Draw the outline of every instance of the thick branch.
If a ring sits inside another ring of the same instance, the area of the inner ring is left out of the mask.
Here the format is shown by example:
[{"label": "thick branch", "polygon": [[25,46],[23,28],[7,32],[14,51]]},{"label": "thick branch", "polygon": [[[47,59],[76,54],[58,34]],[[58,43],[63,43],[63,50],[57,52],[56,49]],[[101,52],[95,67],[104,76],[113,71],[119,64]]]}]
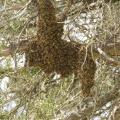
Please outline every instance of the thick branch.
[{"label": "thick branch", "polygon": [[[115,42],[117,43],[109,43],[103,44],[103,45],[102,47],[100,43],[100,45],[98,44],[96,45],[95,43],[93,46],[93,51],[92,51],[95,58],[97,58],[101,55],[100,54],[97,49],[97,48],[101,48],[101,50],[102,50],[108,55],[112,57],[113,56],[120,56],[120,42]],[[0,52],[0,57],[5,56],[7,56],[16,51],[16,52],[20,53],[18,52],[22,52],[22,53],[26,51],[28,48],[30,43],[31,45],[33,41],[23,40],[25,41],[21,41],[20,43],[13,43],[9,46],[10,47],[5,49],[1,51]],[[83,45],[84,47],[84,44]]]},{"label": "thick branch", "polygon": [[10,47],[4,48],[4,49],[0,51],[0,57],[5,57],[11,55],[15,53],[22,53],[26,52],[27,48],[28,50],[29,44],[30,44],[32,43],[27,40],[23,40],[25,41],[19,41],[21,42],[17,43],[12,42],[9,46]]}]

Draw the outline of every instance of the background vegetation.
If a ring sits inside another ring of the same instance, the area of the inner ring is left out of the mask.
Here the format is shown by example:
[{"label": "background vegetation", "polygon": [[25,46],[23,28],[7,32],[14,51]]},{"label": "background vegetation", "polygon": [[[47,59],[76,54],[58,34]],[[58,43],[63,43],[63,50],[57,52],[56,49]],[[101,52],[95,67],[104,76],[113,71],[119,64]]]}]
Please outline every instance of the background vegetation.
[{"label": "background vegetation", "polygon": [[[0,88],[0,119],[3,120],[45,120],[87,120],[94,120],[95,118],[99,120],[120,120],[120,68],[119,63],[114,65],[109,59],[119,62],[119,57],[117,53],[106,60],[106,55],[108,55],[109,51],[105,52],[105,56],[100,56],[96,59],[97,69],[95,77],[95,84],[92,89],[93,97],[84,98],[81,94],[81,90],[80,83],[75,86],[70,92],[69,89],[74,79],[74,75],[71,75],[65,78],[61,78],[59,74],[48,76],[41,70],[37,67],[24,67],[25,62],[25,53],[19,53],[13,52],[10,56],[8,49],[10,45],[12,50],[16,49],[13,43],[18,43],[21,41],[36,39],[37,29],[36,19],[38,14],[37,8],[34,0],[26,1],[28,0],[1,0],[0,3],[0,69],[0,79],[1,83]],[[106,50],[106,44],[110,45],[115,43],[113,47],[115,51],[118,51],[116,44],[119,45],[120,39],[120,4],[119,0],[112,1],[96,1],[94,2],[75,0],[71,6],[68,6],[68,0],[51,0],[53,4],[56,9],[56,16],[59,18],[62,12],[67,11],[67,19],[59,22],[64,23],[64,32],[62,38],[63,39],[70,42],[80,43],[89,45],[94,44],[96,49],[100,47]]]}]

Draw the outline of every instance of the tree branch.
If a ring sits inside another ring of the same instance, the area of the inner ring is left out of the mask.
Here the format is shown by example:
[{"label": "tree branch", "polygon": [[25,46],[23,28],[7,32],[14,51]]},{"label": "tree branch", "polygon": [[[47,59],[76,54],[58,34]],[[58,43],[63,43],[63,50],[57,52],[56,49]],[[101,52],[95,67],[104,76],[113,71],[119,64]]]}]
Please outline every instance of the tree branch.
[{"label": "tree branch", "polygon": [[114,59],[109,56],[103,51],[99,48],[97,49],[98,51],[102,57],[106,62],[106,63],[111,64],[114,66],[120,66],[120,62]]},{"label": "tree branch", "polygon": [[69,12],[70,8],[72,5],[74,0],[68,0],[68,1],[67,5],[65,9],[58,17],[57,21],[60,22],[65,21],[66,17],[67,19],[67,15]]},{"label": "tree branch", "polygon": [[0,57],[5,57],[11,55],[11,50],[8,48],[5,49],[0,51]]},{"label": "tree branch", "polygon": [[[110,58],[113,56],[120,56],[120,42],[115,42],[117,43],[108,43],[104,44],[103,42],[103,45],[99,44],[95,45],[97,44],[93,44],[93,48],[92,53],[93,51],[93,57],[96,59],[100,57],[102,55],[107,61],[116,65],[116,64],[118,65],[120,64],[119,61],[115,61],[115,60]],[[1,51],[0,52],[0,57],[5,56],[7,56],[13,54],[15,52],[19,53],[23,53],[26,52],[27,48],[28,50],[29,44],[33,44],[31,43],[37,41],[35,40],[30,40],[32,41],[26,40],[22,40],[24,41],[20,41],[19,43],[11,43],[11,45],[7,48]],[[102,52],[101,54],[100,51],[99,51],[101,48]],[[83,45],[84,47],[84,44]],[[98,49],[99,47],[99,50]]]},{"label": "tree branch", "polygon": [[[84,4],[88,3],[86,4],[91,4],[91,3],[99,1],[100,0],[82,0],[82,1]],[[105,0],[103,1],[107,3],[110,2],[114,3],[120,1],[118,0]],[[78,0],[77,0],[77,1],[78,1]],[[80,1],[79,1],[79,2],[80,2]]]}]

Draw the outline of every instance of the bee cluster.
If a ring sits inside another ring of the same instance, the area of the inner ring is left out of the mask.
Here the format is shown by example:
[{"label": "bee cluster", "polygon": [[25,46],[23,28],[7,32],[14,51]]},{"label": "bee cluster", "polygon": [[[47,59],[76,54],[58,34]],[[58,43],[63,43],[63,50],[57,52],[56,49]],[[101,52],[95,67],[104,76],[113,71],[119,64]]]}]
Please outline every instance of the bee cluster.
[{"label": "bee cluster", "polygon": [[29,66],[39,66],[46,74],[50,74],[54,72],[61,75],[61,77],[66,77],[71,74],[75,74],[76,75],[74,76],[79,78],[81,82],[81,86],[82,92],[84,96],[88,96],[90,94],[90,90],[91,88],[94,84],[94,76],[96,69],[96,65],[93,59],[92,58],[91,52],[88,50],[87,52],[85,48],[84,47],[83,49],[81,44],[74,44],[76,43],[66,41],[61,39],[63,32],[63,23],[58,23],[55,14],[55,9],[52,4],[49,0],[43,0],[45,1],[40,0],[39,3],[40,8],[39,9],[37,23],[38,30],[37,35],[37,41],[31,42],[31,43],[27,52],[26,51],[27,61]]}]

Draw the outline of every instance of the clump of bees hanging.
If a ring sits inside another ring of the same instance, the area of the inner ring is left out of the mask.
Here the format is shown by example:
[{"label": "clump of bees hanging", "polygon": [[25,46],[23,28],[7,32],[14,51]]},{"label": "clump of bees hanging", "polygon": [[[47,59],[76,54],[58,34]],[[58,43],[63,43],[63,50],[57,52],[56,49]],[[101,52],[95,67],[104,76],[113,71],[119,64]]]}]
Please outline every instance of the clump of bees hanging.
[{"label": "clump of bees hanging", "polygon": [[[27,64],[30,66],[39,66],[46,74],[50,74],[55,72],[61,75],[61,77],[66,77],[71,74],[74,74],[76,78],[77,76],[81,82],[82,92],[84,96],[88,96],[90,94],[90,90],[91,88],[94,84],[94,76],[96,69],[96,65],[93,60],[91,54],[91,52],[85,50],[87,49],[81,47],[83,46],[80,44],[76,44],[71,42],[67,42],[67,41],[61,39],[61,37],[63,33],[63,23],[58,23],[56,19],[55,13],[55,9],[52,4],[49,0],[39,0],[39,5],[37,23],[38,30],[37,35],[37,41],[31,42],[27,51],[26,52],[27,60]],[[87,52],[87,57],[86,55]]]}]

